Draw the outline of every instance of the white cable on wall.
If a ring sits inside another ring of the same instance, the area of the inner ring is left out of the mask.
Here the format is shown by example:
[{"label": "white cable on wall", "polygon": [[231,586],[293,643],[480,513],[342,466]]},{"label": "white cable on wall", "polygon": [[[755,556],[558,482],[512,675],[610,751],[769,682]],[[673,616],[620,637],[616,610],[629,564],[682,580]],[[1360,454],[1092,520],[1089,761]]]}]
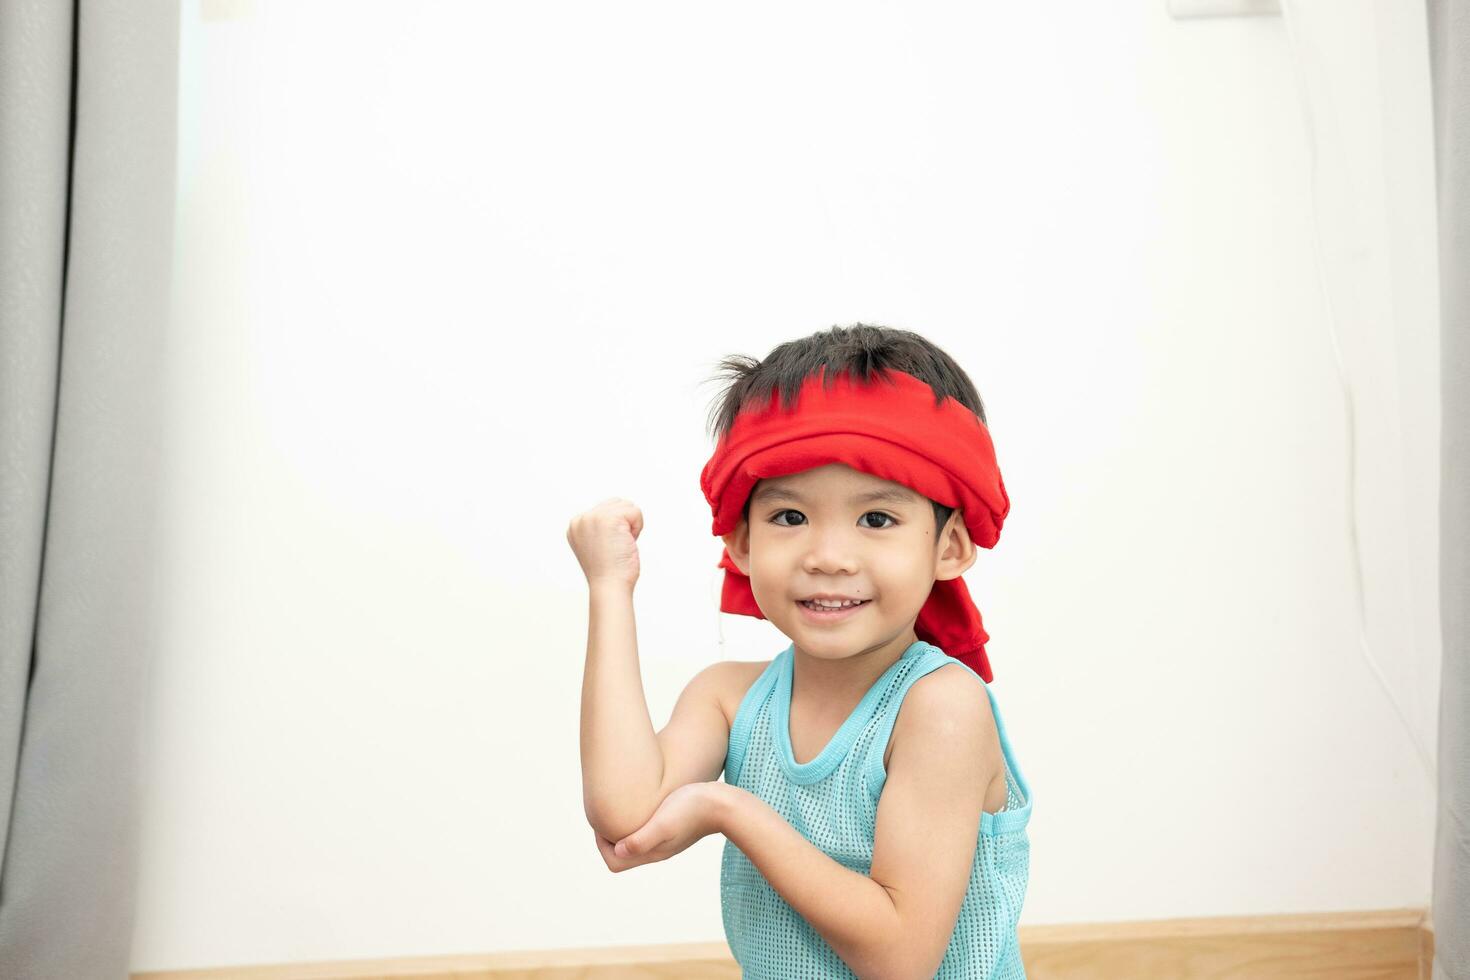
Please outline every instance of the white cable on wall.
[{"label": "white cable on wall", "polygon": [[1433,789],[1437,786],[1437,768],[1404,711],[1372,654],[1366,635],[1366,613],[1361,556],[1357,531],[1356,482],[1356,438],[1354,393],[1348,381],[1337,339],[1336,319],[1324,267],[1318,204],[1318,153],[1316,127],[1306,75],[1302,65],[1305,49],[1295,23],[1294,0],[1279,0],[1298,84],[1301,104],[1308,137],[1311,163],[1310,178],[1314,247],[1313,252],[1319,285],[1327,313],[1327,327],[1345,403],[1348,435],[1347,515],[1354,574],[1355,595],[1359,616],[1359,647],[1372,672],[1398,716],[1415,748]]}]

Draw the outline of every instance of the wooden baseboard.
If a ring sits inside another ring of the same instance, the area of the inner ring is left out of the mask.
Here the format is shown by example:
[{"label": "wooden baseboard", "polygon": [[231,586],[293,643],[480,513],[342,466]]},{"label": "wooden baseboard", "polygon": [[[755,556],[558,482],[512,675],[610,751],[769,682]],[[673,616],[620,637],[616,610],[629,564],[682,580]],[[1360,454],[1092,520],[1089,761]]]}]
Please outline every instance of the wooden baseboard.
[{"label": "wooden baseboard", "polygon": [[[1337,980],[1430,980],[1434,929],[1425,908],[1380,911],[1187,919],[1020,927],[1019,937],[1028,980],[1185,980],[1223,976],[1253,980],[1332,977]],[[704,943],[523,951],[489,954],[268,965],[133,973],[132,980],[538,980],[740,980],[740,972],[724,941]]]},{"label": "wooden baseboard", "polygon": [[1429,980],[1433,946],[1432,926],[1424,908],[1359,912],[1181,919],[1094,925],[1038,926],[1019,931],[1028,980],[1065,977],[1069,980],[1117,980],[1121,978],[1179,978],[1227,977],[1254,980],[1331,977],[1335,980]]}]

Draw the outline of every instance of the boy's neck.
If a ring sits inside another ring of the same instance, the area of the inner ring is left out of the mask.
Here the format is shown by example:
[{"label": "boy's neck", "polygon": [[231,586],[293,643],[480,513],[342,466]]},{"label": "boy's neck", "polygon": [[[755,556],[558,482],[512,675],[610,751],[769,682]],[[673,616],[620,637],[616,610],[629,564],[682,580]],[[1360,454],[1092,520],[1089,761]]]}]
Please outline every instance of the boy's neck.
[{"label": "boy's neck", "polygon": [[793,642],[792,700],[815,705],[847,706],[849,710],[873,685],[881,675],[918,640],[911,623],[909,628],[899,635],[870,649],[841,658],[816,657],[803,651]]}]

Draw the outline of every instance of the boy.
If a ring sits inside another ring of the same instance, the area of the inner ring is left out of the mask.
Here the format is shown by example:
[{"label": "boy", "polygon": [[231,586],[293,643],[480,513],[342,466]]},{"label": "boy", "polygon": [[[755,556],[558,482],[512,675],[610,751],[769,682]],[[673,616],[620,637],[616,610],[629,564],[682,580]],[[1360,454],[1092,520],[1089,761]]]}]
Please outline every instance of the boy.
[{"label": "boy", "polygon": [[1029,870],[1030,791],[1015,761],[993,696],[982,622],[960,576],[976,559],[976,545],[993,548],[1009,506],[977,392],[964,372],[944,352],[912,332],[858,324],[783,344],[761,361],[736,356],[721,363],[734,374],[720,408],[716,450],[700,477],[725,549],[721,610],[766,618],[793,642],[770,662],[715,662],[690,680],[663,731],[653,731],[639,675],[632,601],[643,515],[633,503],[616,497],[573,519],[566,534],[590,584],[589,640],[583,687],[581,744],[585,810],[605,862],[613,872],[672,857],[709,833],[725,834],[720,893],[726,937],[745,977],[1025,977],[1015,931]]}]

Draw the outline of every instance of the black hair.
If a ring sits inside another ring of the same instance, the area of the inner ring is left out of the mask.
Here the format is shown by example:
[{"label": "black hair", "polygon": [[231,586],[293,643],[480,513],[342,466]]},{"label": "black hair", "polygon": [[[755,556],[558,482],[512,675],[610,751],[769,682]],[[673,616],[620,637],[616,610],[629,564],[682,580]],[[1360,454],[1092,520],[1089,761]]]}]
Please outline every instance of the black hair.
[{"label": "black hair", "polygon": [[[889,369],[905,372],[925,382],[935,394],[937,405],[950,396],[986,423],[984,405],[971,379],[948,354],[916,332],[857,322],[849,327],[838,326],[775,346],[762,360],[740,354],[727,356],[718,363],[716,378],[723,377],[727,384],[712,407],[706,430],[718,441],[726,436],[740,411],[748,406],[768,406],[773,392],[780,391],[782,410],[791,410],[806,379],[822,372],[824,385],[829,388],[844,372],[865,385]],[[937,530],[942,529],[954,509],[932,500]],[[748,521],[749,499],[741,513]]]}]

